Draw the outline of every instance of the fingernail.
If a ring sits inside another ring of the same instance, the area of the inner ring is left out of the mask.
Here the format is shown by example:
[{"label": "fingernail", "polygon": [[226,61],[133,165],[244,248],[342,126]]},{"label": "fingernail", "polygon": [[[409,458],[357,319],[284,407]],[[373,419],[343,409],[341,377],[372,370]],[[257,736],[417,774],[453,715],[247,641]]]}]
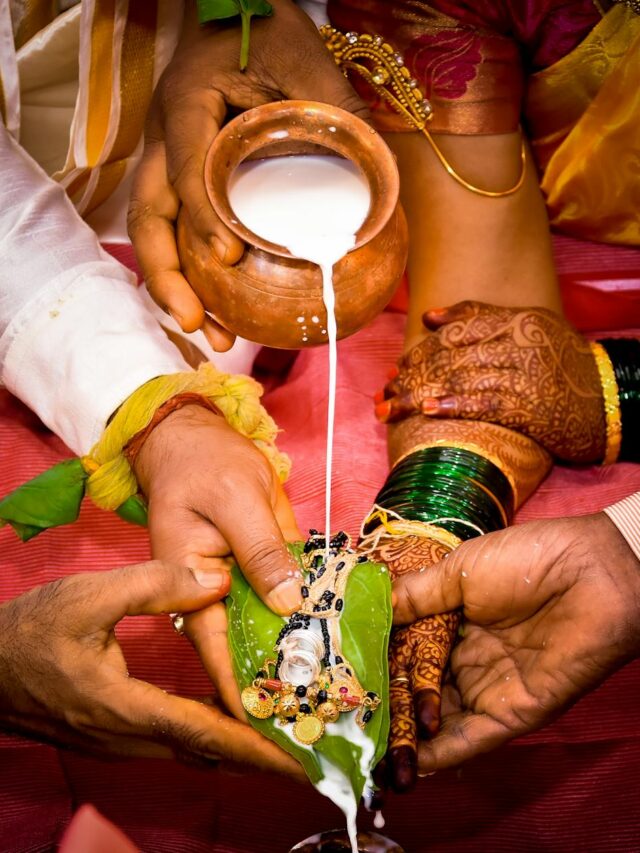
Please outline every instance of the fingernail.
[{"label": "fingernail", "polygon": [[173,310],[168,310],[169,315],[170,315],[177,324],[182,328],[183,322],[183,317],[177,312]]},{"label": "fingernail", "polygon": [[281,583],[268,593],[265,600],[270,609],[281,615],[288,615],[297,610],[300,606],[302,602],[301,585],[299,580],[294,579],[290,579]]},{"label": "fingernail", "polygon": [[220,591],[228,585],[228,575],[221,571],[206,571],[198,569],[191,569],[193,575],[198,583],[203,587],[211,591]]},{"label": "fingernail", "polygon": [[439,403],[438,399],[434,398],[424,398],[421,403],[421,410],[423,414],[427,415],[436,413],[439,409]]},{"label": "fingernail", "polygon": [[384,392],[385,391],[381,390],[375,393],[373,398],[375,403],[378,404],[382,403],[384,400]]},{"label": "fingernail", "polygon": [[419,773],[417,774],[419,778],[425,778],[436,775],[436,771],[431,771],[433,772],[423,773]]},{"label": "fingernail", "polygon": [[388,400],[383,402],[376,405],[374,410],[377,419],[383,422],[387,420],[390,415],[391,411],[391,402]]},{"label": "fingernail", "polygon": [[227,247],[225,243],[217,237],[214,236],[211,241],[212,246],[215,253],[218,256],[219,260],[224,261],[227,251]]},{"label": "fingernail", "polygon": [[399,368],[395,365],[393,365],[389,370],[387,374],[387,377],[390,381],[396,378],[399,374]]},{"label": "fingernail", "polygon": [[437,318],[441,317],[446,314],[447,308],[437,307],[426,310],[425,314],[436,317]]}]

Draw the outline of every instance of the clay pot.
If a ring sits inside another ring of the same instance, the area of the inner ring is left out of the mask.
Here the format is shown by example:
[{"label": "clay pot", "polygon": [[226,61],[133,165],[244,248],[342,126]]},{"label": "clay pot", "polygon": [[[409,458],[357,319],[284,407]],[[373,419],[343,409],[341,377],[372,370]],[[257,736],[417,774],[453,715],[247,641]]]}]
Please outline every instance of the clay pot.
[{"label": "clay pot", "polygon": [[406,264],[408,238],[406,220],[398,201],[399,179],[395,158],[381,137],[362,120],[345,111],[326,104],[304,101],[281,101],[248,110],[224,126],[211,145],[206,159],[204,179],[209,200],[221,221],[247,245],[240,262],[226,267],[195,235],[184,211],[177,222],[180,259],[185,275],[208,311],[225,327],[243,338],[273,347],[294,349],[326,342],[323,322],[308,327],[308,340],[302,343],[297,317],[314,315],[327,318],[323,303],[321,273],[318,265],[292,257],[286,248],[273,244],[252,233],[235,217],[228,199],[229,180],[237,166],[245,160],[296,153],[322,153],[342,156],[355,162],[368,181],[371,193],[371,204],[368,216],[356,236],[356,246],[333,267],[338,338],[353,334],[381,312],[395,291]]}]

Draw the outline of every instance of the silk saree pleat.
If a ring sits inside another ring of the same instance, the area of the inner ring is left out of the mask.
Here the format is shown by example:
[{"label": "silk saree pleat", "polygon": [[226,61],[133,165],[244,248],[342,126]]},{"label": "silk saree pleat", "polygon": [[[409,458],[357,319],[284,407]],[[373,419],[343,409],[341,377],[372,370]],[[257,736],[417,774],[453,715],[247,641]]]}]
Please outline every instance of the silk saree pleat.
[{"label": "silk saree pleat", "polygon": [[636,246],[640,244],[640,17],[629,8],[618,6],[611,10],[580,45],[560,61],[530,78],[525,113],[534,152],[542,171],[541,186],[545,196],[551,223],[561,231],[585,239]]}]

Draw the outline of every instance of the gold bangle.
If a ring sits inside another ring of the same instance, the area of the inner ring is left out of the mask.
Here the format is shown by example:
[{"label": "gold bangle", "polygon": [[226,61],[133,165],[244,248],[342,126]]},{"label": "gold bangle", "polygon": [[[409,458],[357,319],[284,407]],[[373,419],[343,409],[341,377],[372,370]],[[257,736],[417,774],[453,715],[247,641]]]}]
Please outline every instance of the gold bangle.
[{"label": "gold bangle", "polygon": [[590,348],[596,362],[603,393],[604,407],[606,426],[606,447],[602,465],[608,465],[615,463],[619,456],[621,446],[622,430],[618,386],[612,364],[606,349],[599,343],[590,341]]}]

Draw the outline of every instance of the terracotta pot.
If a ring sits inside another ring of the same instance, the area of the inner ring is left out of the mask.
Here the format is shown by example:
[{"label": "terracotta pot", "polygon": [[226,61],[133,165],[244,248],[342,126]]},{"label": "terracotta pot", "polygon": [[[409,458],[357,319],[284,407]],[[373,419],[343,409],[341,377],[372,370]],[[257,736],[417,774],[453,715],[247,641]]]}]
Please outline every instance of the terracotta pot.
[{"label": "terracotta pot", "polygon": [[245,160],[296,153],[326,153],[346,157],[358,166],[370,185],[371,204],[368,216],[356,236],[356,247],[333,267],[338,337],[345,337],[355,332],[381,312],[395,291],[406,264],[408,236],[405,217],[398,201],[399,178],[394,156],[379,135],[362,120],[345,111],[329,105],[305,101],[281,101],[246,111],[226,125],[217,135],[207,154],[204,178],[210,202],[223,223],[247,244],[244,255],[235,266],[224,266],[192,230],[187,215],[182,213],[178,222],[178,240],[181,264],[186,276],[208,311],[225,327],[244,338],[272,347],[293,349],[327,342],[321,330],[325,323],[308,327],[308,342],[302,343],[297,317],[315,315],[325,319],[320,268],[316,264],[293,258],[286,248],[273,244],[252,233],[235,217],[228,199],[229,180],[237,166]]}]

